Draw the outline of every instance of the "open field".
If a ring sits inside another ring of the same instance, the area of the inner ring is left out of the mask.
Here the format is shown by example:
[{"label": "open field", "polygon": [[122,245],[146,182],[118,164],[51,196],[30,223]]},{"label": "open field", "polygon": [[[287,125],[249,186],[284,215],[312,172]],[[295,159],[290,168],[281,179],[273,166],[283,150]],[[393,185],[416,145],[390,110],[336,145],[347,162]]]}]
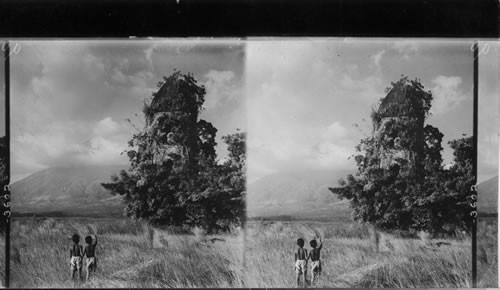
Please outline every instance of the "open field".
[{"label": "open field", "polygon": [[[302,237],[306,242],[306,248],[310,249],[308,242],[319,234],[323,239],[323,247],[321,254],[323,273],[315,287],[358,287],[362,288],[377,287],[407,287],[450,288],[471,287],[471,259],[470,238],[442,240],[428,240],[396,238],[387,234],[381,234],[379,252],[375,251],[368,228],[363,226],[351,223],[313,222],[250,221],[247,225],[246,242],[245,247],[246,287],[295,287],[294,256],[297,238]],[[308,278],[310,274],[310,265],[308,265]]]},{"label": "open field", "polygon": [[498,218],[496,216],[491,218],[479,218],[477,229],[477,256],[478,278],[478,287],[483,288],[498,288],[498,233],[497,222]]},{"label": "open field", "polygon": [[[144,224],[123,219],[66,218],[62,219],[46,218],[18,218],[13,221],[11,235],[11,287],[21,287],[25,288],[38,287],[54,288],[79,286],[96,288],[111,287],[119,288],[126,287],[240,287],[244,286],[243,259],[243,235],[238,232],[228,235],[205,236],[198,232],[190,233],[175,233],[171,230],[163,230],[150,227]],[[70,281],[69,254],[70,236],[77,232],[82,238],[89,234],[98,234],[98,243],[96,251],[98,269],[95,278],[76,286]]]},{"label": "open field", "polygon": [[[248,221],[245,242],[242,233],[204,236],[198,232],[184,233],[154,228],[140,223],[122,219],[56,218],[16,218],[11,226],[11,287],[119,287],[295,287],[293,256],[297,237],[303,237],[307,243],[318,234],[323,238],[322,261],[323,273],[315,287],[391,287],[458,288],[471,286],[470,238],[433,240],[407,239],[381,233],[379,252],[375,251],[369,229],[365,226],[342,222],[298,221]],[[76,286],[69,279],[69,236],[77,232],[83,237],[89,234],[97,234],[99,241],[97,248],[98,270],[95,278]],[[478,233],[478,261],[479,287],[493,287],[497,277],[486,273],[496,273],[496,249],[492,239],[496,236],[496,228],[479,226],[478,230],[489,229]]]}]

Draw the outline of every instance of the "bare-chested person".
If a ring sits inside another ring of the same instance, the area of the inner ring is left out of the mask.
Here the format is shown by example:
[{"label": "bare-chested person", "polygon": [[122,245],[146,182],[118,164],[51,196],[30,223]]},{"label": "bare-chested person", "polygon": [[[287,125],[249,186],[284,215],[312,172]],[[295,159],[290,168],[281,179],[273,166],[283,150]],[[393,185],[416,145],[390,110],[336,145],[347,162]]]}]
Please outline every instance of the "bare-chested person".
[{"label": "bare-chested person", "polygon": [[78,280],[81,280],[81,272],[83,252],[82,246],[79,243],[80,238],[78,234],[74,234],[71,239],[72,239],[73,243],[70,249],[70,262],[71,278],[74,282],[75,280],[75,275],[77,272],[78,276]]},{"label": "bare-chested person", "polygon": [[300,287],[300,280],[302,274],[303,276],[303,285],[302,287],[306,288],[306,284],[307,264],[308,254],[306,249],[304,249],[304,239],[300,238],[296,240],[299,247],[295,252],[295,267],[296,277],[297,287]]},{"label": "bare-chested person", "polygon": [[319,244],[319,246],[316,241],[317,240],[312,240],[310,241],[310,245],[312,248],[310,252],[309,257],[307,257],[311,259],[311,284],[314,284],[317,279],[321,273],[322,268],[321,270],[320,252],[322,245],[321,238],[318,238]]},{"label": "bare-chested person", "polygon": [[88,236],[84,239],[87,244],[84,249],[82,257],[83,256],[87,257],[86,258],[86,279],[88,282],[90,275],[91,271],[92,272],[94,276],[97,267],[97,263],[95,253],[95,251],[97,243],[97,239],[96,235],[92,235],[94,236]]}]

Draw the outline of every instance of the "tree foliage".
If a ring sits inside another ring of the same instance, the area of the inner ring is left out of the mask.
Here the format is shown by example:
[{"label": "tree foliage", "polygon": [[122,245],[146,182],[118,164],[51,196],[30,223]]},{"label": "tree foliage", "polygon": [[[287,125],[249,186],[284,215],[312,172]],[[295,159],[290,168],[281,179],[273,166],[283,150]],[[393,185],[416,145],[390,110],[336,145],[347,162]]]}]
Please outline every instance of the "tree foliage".
[{"label": "tree foliage", "polygon": [[229,147],[229,160],[218,164],[215,150],[217,129],[209,122],[198,118],[204,104],[205,88],[197,83],[193,76],[177,71],[158,84],[159,89],[153,96],[150,102],[144,104],[143,110],[146,121],[146,127],[134,135],[129,142],[131,149],[126,152],[130,161],[130,167],[128,171],[123,170],[117,175],[112,176],[112,182],[102,185],[112,193],[122,195],[126,205],[125,214],[135,219],[144,219],[156,224],[183,226],[199,226],[208,231],[228,230],[230,226],[241,224],[244,216],[245,134],[240,132],[224,137],[224,141]]},{"label": "tree foliage", "polygon": [[432,95],[430,91],[426,92],[419,80],[409,81],[407,77],[403,77],[387,89],[388,95],[382,100],[379,109],[372,112],[373,133],[360,141],[356,148],[357,153],[354,157],[358,169],[356,175],[348,175],[346,179],[340,179],[338,187],[329,189],[341,198],[349,199],[353,209],[352,218],[357,221],[371,224],[382,230],[407,230],[411,231],[424,230],[434,233],[452,233],[456,230],[470,230],[465,205],[471,184],[471,173],[469,166],[472,156],[469,151],[471,144],[465,139],[452,141],[451,146],[455,151],[455,165],[447,170],[443,168],[441,155],[443,134],[437,128],[425,123],[431,107]]}]

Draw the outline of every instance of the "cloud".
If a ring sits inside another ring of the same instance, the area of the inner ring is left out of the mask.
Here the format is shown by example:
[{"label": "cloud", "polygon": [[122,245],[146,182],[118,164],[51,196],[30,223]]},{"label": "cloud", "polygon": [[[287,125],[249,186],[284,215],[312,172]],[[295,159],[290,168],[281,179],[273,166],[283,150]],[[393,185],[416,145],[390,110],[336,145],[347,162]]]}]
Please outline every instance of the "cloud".
[{"label": "cloud", "polygon": [[374,61],[375,66],[380,67],[380,62],[382,58],[385,53],[385,50],[382,50],[380,51],[375,54],[371,56],[373,63]]},{"label": "cloud", "polygon": [[105,74],[105,65],[102,61],[92,54],[86,54],[83,58],[83,64],[84,70],[89,78],[89,79],[96,80]]},{"label": "cloud", "polygon": [[327,127],[321,134],[322,138],[319,142],[313,149],[313,157],[312,162],[317,163],[319,167],[336,169],[349,167],[353,165],[347,160],[354,152],[355,140],[354,142],[356,136],[341,124],[340,122],[336,121]]},{"label": "cloud", "polygon": [[317,148],[317,151],[314,157],[315,158],[310,161],[318,164],[320,168],[329,169],[339,169],[352,167],[352,163],[348,158],[354,153],[353,146],[349,146],[341,145],[335,142],[331,142],[326,141],[319,144]]},{"label": "cloud", "polygon": [[452,110],[465,100],[468,98],[463,92],[461,88],[462,81],[461,77],[455,76],[443,76],[441,75],[432,80],[433,85],[434,85],[431,89],[434,98],[431,110],[432,113],[437,114],[442,114]]},{"label": "cloud", "polygon": [[220,106],[236,97],[236,95],[239,95],[238,88],[234,83],[235,76],[234,72],[230,71],[220,71],[212,69],[207,73],[203,76],[207,79],[204,84],[206,90],[205,103],[204,105],[207,110],[213,109]]},{"label": "cloud", "polygon": [[394,49],[406,60],[410,60],[410,58],[416,55],[419,51],[419,47],[417,42],[415,41],[404,40],[402,41],[395,41],[392,47]]},{"label": "cloud", "polygon": [[[448,140],[471,131],[464,114],[470,112],[469,86],[472,82],[470,60],[467,56],[469,45],[464,43],[405,41],[367,41],[359,42],[309,40],[305,41],[282,40],[278,41],[252,41],[247,44],[246,78],[249,136],[248,148],[249,156],[249,180],[257,175],[294,169],[352,169],[356,162],[347,159],[355,152],[354,147],[360,139],[371,132],[372,128],[369,119],[372,108],[385,94],[385,88],[402,74],[419,77],[434,96],[432,111],[434,115],[428,119],[431,124],[440,128]],[[443,154],[447,163],[450,158],[450,149],[445,146]],[[351,124],[363,125],[360,131],[351,129]],[[368,119],[364,125],[363,118]]]},{"label": "cloud", "polygon": [[232,71],[219,71],[211,69],[205,76],[209,81],[210,81],[218,83],[226,83],[234,79],[235,75]]},{"label": "cloud", "polygon": [[[240,54],[227,52],[227,45],[211,46],[209,56],[205,51],[206,46],[188,40],[183,43],[161,42],[140,42],[123,44],[114,42],[32,41],[22,42],[23,48],[19,54],[11,58],[11,96],[11,133],[13,161],[12,174],[19,178],[47,167],[89,164],[122,164],[127,162],[126,155],[121,155],[134,131],[124,120],[140,113],[145,99],[158,89],[156,85],[166,73],[176,68],[193,73],[198,81],[208,81],[207,95],[217,100],[214,105],[218,109],[203,113],[203,118],[214,123],[219,130],[218,135],[229,134],[245,120],[242,114],[237,115],[233,112],[241,112],[240,103],[233,101],[242,95],[241,73],[242,61]],[[136,127],[144,125],[140,116]],[[201,47],[197,51],[189,47]],[[225,144],[218,144],[222,147],[226,151]]]},{"label": "cloud", "polygon": [[120,128],[120,124],[116,123],[118,122],[113,121],[111,117],[107,117],[103,119],[97,122],[97,123],[93,130],[96,135],[98,136],[102,136],[111,135],[117,132]]},{"label": "cloud", "polygon": [[281,42],[252,42],[247,47],[247,62],[246,79],[248,110],[248,156],[249,180],[254,180],[269,173],[294,169],[343,169],[354,167],[354,163],[347,158],[353,154],[355,142],[359,137],[356,132],[352,132],[343,124],[351,124],[359,121],[362,115],[368,116],[373,105],[383,96],[384,86],[381,78],[374,66],[363,66],[337,57],[328,43],[309,41],[285,41]]},{"label": "cloud", "polygon": [[334,140],[343,138],[347,135],[348,131],[344,126],[342,126],[340,122],[337,121],[328,126],[323,135],[324,140],[329,140],[334,141]]},{"label": "cloud", "polygon": [[56,122],[49,124],[45,124],[46,129],[35,133],[20,133],[14,135],[12,151],[13,168],[14,174],[19,174],[23,172],[34,172],[46,168],[58,166],[79,165],[96,165],[125,164],[127,161],[125,157],[119,154],[127,148],[127,142],[133,133],[125,125],[117,123],[108,116],[100,121],[91,123],[81,122]]},{"label": "cloud", "polygon": [[76,156],[77,161],[78,159],[78,164],[104,165],[115,164],[126,164],[127,160],[124,155],[119,155],[127,148],[126,143],[127,140],[112,140],[112,139],[100,136],[96,136],[91,138],[88,143],[88,146],[85,151],[81,151]]}]

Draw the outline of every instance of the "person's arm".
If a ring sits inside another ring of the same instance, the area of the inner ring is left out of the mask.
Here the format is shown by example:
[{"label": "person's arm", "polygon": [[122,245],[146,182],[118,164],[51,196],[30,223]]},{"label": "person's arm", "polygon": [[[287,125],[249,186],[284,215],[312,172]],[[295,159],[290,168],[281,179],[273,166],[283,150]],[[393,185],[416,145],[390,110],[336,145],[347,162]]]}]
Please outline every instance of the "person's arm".
[{"label": "person's arm", "polygon": [[297,251],[295,251],[294,253],[295,259],[295,263],[297,260]]},{"label": "person's arm", "polygon": [[322,247],[322,243],[321,238],[318,238],[319,242],[318,250],[319,248],[319,251]]},{"label": "person's arm", "polygon": [[84,252],[83,247],[82,245],[78,246],[80,247],[80,255],[82,259],[83,257],[83,250]]},{"label": "person's arm", "polygon": [[73,255],[73,250],[74,249],[70,248],[70,259]]},{"label": "person's arm", "polygon": [[97,244],[97,235],[93,235],[93,241],[92,245],[95,247]]}]

